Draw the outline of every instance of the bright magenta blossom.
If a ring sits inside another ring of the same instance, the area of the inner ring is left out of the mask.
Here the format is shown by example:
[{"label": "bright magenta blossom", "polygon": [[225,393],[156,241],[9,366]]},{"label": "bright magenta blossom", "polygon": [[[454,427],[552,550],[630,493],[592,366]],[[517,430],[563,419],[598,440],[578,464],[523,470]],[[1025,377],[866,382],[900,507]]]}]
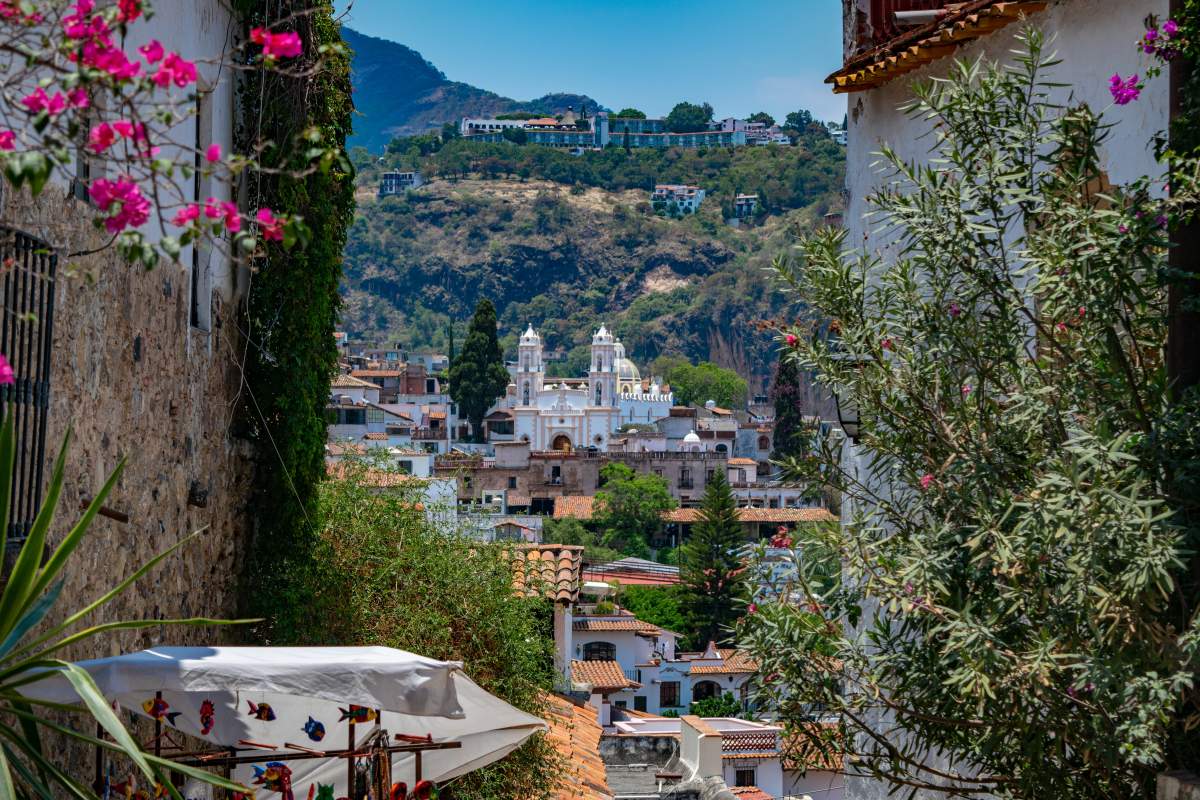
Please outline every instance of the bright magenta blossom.
[{"label": "bright magenta blossom", "polygon": [[118,0],[119,19],[124,22],[134,21],[142,15],[142,5],[141,0]]},{"label": "bright magenta blossom", "polygon": [[0,131],[0,150],[11,151],[15,148],[15,142],[16,134],[10,130]]},{"label": "bright magenta blossom", "polygon": [[220,209],[223,216],[226,229],[231,233],[235,233],[240,231],[242,222],[235,203],[227,201],[223,201],[220,205]]},{"label": "bright magenta blossom", "polygon": [[115,129],[108,123],[101,123],[92,127],[89,133],[88,142],[88,147],[98,154],[108,149],[111,145],[115,143],[117,136]]},{"label": "bright magenta blossom", "polygon": [[795,347],[798,343],[799,340],[797,336],[790,333],[786,335],[785,340],[789,347]]},{"label": "bright magenta blossom", "polygon": [[293,32],[273,33],[261,27],[252,29],[250,38],[253,42],[262,46],[264,57],[272,59],[277,58],[283,58],[296,57],[302,54],[303,50],[302,43],[298,34]]},{"label": "bright magenta blossom", "polygon": [[110,214],[104,221],[105,227],[110,233],[117,233],[128,227],[139,227],[148,220],[151,209],[150,202],[143,196],[139,187],[130,180],[124,179],[113,181],[99,179],[92,184],[89,190],[90,196],[100,210]]},{"label": "bright magenta blossom", "polygon": [[221,145],[218,143],[213,143],[206,149],[205,156],[206,160],[211,163],[214,162],[219,161],[221,157],[222,151]]},{"label": "bright magenta blossom", "polygon": [[927,490],[934,481],[934,477],[932,474],[926,473],[919,478],[919,483],[922,489],[923,490]]},{"label": "bright magenta blossom", "polygon": [[165,56],[159,69],[152,77],[153,82],[161,88],[165,88],[172,83],[176,86],[182,88],[196,82],[197,78],[197,72],[194,63],[187,61],[176,53],[170,53]]},{"label": "bright magenta blossom", "polygon": [[15,383],[15,376],[12,366],[4,355],[0,353],[0,385],[11,385]]},{"label": "bright magenta blossom", "polygon": [[257,213],[256,218],[262,238],[267,241],[282,241],[283,237],[283,220],[276,218],[270,208],[261,208]]},{"label": "bright magenta blossom", "polygon": [[1141,89],[1138,75],[1134,74],[1123,80],[1119,73],[1115,73],[1110,79],[1110,89],[1115,105],[1125,105],[1138,99]]},{"label": "bright magenta blossom", "polygon": [[175,225],[183,227],[189,225],[200,217],[200,209],[199,205],[194,203],[186,206],[178,211],[172,220]]},{"label": "bright magenta blossom", "polygon": [[137,49],[138,51],[148,63],[154,64],[162,60],[165,55],[165,51],[159,40],[152,40],[147,44]]},{"label": "bright magenta blossom", "polygon": [[67,97],[60,92],[56,92],[52,97],[48,95],[44,88],[39,88],[21,100],[21,104],[31,113],[37,113],[45,111],[52,116],[60,114],[67,109]]}]

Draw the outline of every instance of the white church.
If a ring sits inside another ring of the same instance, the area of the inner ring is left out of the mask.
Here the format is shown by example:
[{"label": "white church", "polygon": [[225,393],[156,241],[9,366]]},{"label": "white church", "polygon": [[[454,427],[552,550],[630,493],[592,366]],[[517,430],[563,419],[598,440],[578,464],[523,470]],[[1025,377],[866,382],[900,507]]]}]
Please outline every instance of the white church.
[{"label": "white church", "polygon": [[545,378],[543,346],[540,335],[530,325],[520,339],[514,381],[508,387],[505,403],[513,415],[515,440],[529,442],[532,451],[571,450],[593,447],[601,451],[607,450],[610,437],[624,425],[634,422],[649,423],[668,414],[673,402],[672,393],[660,391],[658,383],[644,384],[638,369],[625,355],[624,346],[602,325],[592,338],[590,369],[586,378]]}]

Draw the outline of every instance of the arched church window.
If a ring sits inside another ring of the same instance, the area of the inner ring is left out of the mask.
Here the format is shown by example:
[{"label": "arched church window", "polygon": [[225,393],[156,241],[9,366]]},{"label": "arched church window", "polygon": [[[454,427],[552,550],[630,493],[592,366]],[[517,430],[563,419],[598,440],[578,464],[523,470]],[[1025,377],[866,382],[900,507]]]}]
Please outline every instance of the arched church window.
[{"label": "arched church window", "polygon": [[523,387],[523,405],[529,406],[530,402],[530,385],[528,381],[525,381]]},{"label": "arched church window", "polygon": [[599,406],[602,405],[602,386],[597,384],[595,392],[595,405]]}]

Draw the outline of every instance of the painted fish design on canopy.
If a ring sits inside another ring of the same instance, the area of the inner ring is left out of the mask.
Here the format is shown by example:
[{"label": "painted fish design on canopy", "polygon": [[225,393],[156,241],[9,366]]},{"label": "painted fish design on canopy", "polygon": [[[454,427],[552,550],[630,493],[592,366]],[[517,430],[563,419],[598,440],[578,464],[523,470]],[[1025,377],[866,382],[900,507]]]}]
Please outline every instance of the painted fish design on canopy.
[{"label": "painted fish design on canopy", "polygon": [[351,704],[348,709],[339,708],[341,715],[339,722],[347,720],[353,723],[364,723],[373,721],[378,718],[377,713],[375,709]]},{"label": "painted fish design on canopy", "polygon": [[316,720],[310,715],[307,721],[302,728],[303,732],[307,734],[311,741],[320,742],[325,736],[325,726],[321,722]]},{"label": "painted fish design on canopy", "polygon": [[254,702],[248,700],[249,710],[250,715],[261,721],[274,721],[277,717],[270,705],[266,703],[255,704]]},{"label": "painted fish design on canopy", "polygon": [[201,724],[200,733],[205,736],[211,732],[215,724],[215,708],[212,702],[206,699],[202,703],[199,710],[199,717]]},{"label": "painted fish design on canopy", "polygon": [[169,705],[163,698],[158,697],[145,700],[142,704],[143,711],[152,718],[156,720],[161,720],[166,719],[169,724],[174,725],[176,719],[180,716],[182,712],[168,712]]}]

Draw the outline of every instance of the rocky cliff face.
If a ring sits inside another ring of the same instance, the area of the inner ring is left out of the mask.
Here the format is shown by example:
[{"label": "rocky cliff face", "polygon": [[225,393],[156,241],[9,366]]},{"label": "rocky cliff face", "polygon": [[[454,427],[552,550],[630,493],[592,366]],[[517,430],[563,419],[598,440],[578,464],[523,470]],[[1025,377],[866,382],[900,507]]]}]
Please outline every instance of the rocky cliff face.
[{"label": "rocky cliff face", "polygon": [[[788,223],[805,217],[803,211],[772,219],[763,227],[735,230],[722,224],[718,203],[706,204],[695,217],[675,221],[651,215],[644,193],[573,188],[542,181],[466,180],[457,182],[437,181],[407,196],[378,199],[364,188],[346,256],[344,323],[353,336],[380,341],[399,341],[411,347],[446,347],[446,323],[466,321],[477,299],[488,297],[498,306],[505,343],[515,350],[515,335],[529,322],[540,328],[550,350],[571,351],[585,346],[601,320],[617,330],[635,360],[644,365],[658,355],[682,355],[694,360],[712,360],[751,376],[766,376],[774,357],[772,341],[754,323],[781,313],[781,300],[764,271],[772,257],[788,245]],[[564,372],[574,373],[569,357]]]}]

